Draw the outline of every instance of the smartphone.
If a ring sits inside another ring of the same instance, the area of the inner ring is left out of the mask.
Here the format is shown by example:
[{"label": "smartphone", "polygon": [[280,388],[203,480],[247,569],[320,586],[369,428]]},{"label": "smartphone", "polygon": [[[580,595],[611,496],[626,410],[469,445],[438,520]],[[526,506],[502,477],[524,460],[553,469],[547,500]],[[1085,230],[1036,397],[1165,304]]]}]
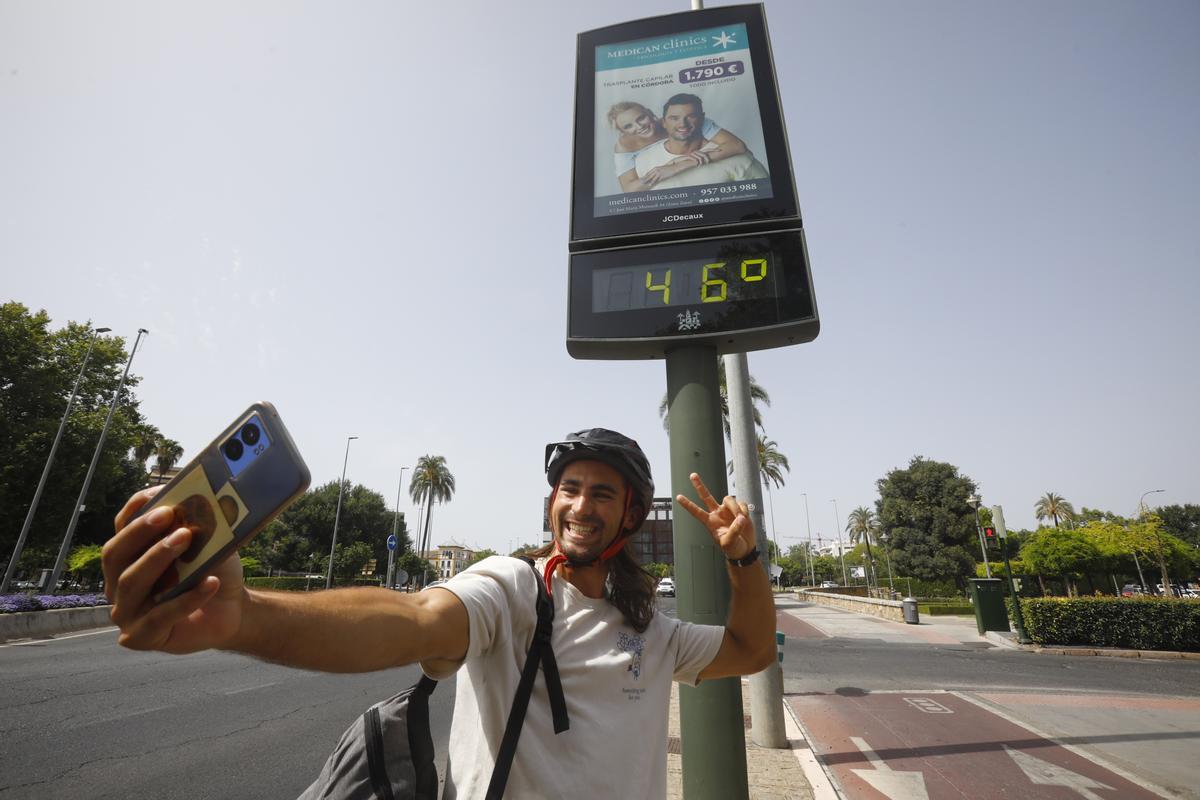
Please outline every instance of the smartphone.
[{"label": "smartphone", "polygon": [[156,602],[166,601],[194,587],[222,561],[246,543],[310,486],[311,475],[274,406],[266,401],[251,405],[170,481],[139,513],[138,517],[161,506],[174,506],[176,519],[168,532],[187,526],[192,532],[192,542],[154,586]]}]

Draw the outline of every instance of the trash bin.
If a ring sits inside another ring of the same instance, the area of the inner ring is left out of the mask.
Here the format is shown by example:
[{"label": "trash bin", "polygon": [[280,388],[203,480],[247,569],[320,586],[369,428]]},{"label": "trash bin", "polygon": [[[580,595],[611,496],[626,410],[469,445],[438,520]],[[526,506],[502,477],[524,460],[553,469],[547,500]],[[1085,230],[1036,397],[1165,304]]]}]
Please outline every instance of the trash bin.
[{"label": "trash bin", "polygon": [[1005,605],[1005,594],[1002,580],[995,578],[989,579],[971,579],[971,596],[976,618],[978,631],[981,636],[988,631],[1010,631],[1007,609]]},{"label": "trash bin", "polygon": [[905,623],[910,624],[919,624],[919,618],[918,601],[912,597],[902,599],[903,615]]}]

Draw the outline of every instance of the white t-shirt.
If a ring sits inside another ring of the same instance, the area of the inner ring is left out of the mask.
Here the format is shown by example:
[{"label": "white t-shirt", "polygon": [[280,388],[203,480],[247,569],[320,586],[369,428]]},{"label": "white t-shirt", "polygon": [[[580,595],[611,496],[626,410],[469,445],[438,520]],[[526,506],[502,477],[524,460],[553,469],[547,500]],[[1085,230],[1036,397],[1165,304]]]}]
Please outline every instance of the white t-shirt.
[{"label": "white t-shirt", "polygon": [[[654,185],[655,190],[766,178],[768,174],[767,169],[748,151],[719,160],[691,167],[669,178],[663,179]],[[635,161],[637,174],[642,177],[652,168],[670,163],[678,156],[667,149],[667,140],[663,139],[645,148],[637,153]]]},{"label": "white t-shirt", "polygon": [[[714,659],[722,642],[724,627],[689,624],[655,612],[647,629],[640,634],[626,624],[620,612],[605,599],[590,599],[557,575],[553,580],[554,617],[552,642],[570,720],[570,729],[556,736],[542,670],[538,672],[505,795],[523,799],[576,797],[596,793],[609,797],[662,799],[665,795],[670,681],[696,684],[699,672]],[[458,673],[444,800],[484,797],[536,623],[536,574],[526,563],[514,558],[491,556],[440,586],[461,598],[469,615],[470,641],[466,658]]]}]

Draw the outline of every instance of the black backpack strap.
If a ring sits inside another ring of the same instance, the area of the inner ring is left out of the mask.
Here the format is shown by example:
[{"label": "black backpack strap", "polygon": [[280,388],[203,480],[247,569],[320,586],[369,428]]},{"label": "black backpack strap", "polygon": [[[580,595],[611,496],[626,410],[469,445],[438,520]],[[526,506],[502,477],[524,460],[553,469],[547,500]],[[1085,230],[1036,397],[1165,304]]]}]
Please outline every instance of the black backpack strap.
[{"label": "black backpack strap", "polygon": [[531,694],[539,663],[543,666],[553,716],[555,733],[561,733],[569,728],[569,719],[562,690],[557,664],[551,645],[551,636],[554,613],[553,602],[547,593],[542,577],[529,559],[522,559],[533,568],[538,591],[536,604],[537,621],[533,638],[509,715],[493,772],[486,795],[487,800],[499,800],[503,797]]},{"label": "black backpack strap", "polygon": [[373,705],[363,716],[366,751],[370,778],[374,795],[381,800],[394,800],[391,783],[386,773],[382,729],[378,707]]}]

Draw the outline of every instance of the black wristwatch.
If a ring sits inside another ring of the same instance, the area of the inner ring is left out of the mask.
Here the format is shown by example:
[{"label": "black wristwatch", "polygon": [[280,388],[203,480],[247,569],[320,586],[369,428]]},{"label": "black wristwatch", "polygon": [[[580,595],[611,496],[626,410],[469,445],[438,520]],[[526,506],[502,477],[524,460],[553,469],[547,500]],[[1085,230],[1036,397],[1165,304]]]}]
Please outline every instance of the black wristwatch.
[{"label": "black wristwatch", "polygon": [[756,562],[759,558],[760,552],[756,547],[740,559],[727,558],[730,565],[742,567],[748,566]]}]

